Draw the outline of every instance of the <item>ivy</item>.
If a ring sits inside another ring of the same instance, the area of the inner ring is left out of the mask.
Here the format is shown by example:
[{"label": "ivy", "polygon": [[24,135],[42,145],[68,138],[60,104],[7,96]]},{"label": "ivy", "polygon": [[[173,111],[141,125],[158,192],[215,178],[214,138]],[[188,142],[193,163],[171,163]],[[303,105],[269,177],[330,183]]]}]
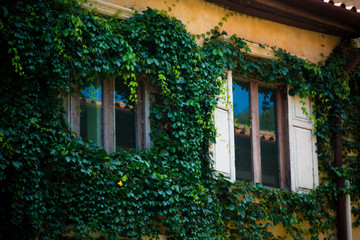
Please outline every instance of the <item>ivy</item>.
[{"label": "ivy", "polygon": [[[293,239],[301,239],[305,236],[318,240],[322,234],[328,239],[334,238],[335,219],[331,211],[335,209],[334,200],[341,189],[336,189],[335,176],[341,175],[350,181],[350,188],[345,190],[352,196],[355,216],[360,214],[358,160],[360,119],[359,110],[359,66],[345,79],[343,67],[356,49],[346,42],[337,47],[323,67],[307,62],[280,49],[276,50],[277,61],[251,58],[245,40],[233,35],[230,42],[217,41],[223,21],[232,16],[225,16],[217,27],[200,37],[206,37],[204,47],[199,47],[180,21],[162,12],[150,9],[127,20],[101,17],[90,10],[81,10],[77,1],[63,1],[27,0],[23,1],[4,1],[1,8],[0,28],[1,62],[5,63],[0,69],[2,78],[0,92],[0,175],[2,203],[0,209],[3,224],[0,231],[7,238],[31,238],[58,239],[70,237],[81,239],[99,234],[101,238],[114,239],[120,237],[135,239],[164,233],[172,239],[268,239],[281,238],[271,230],[280,224]],[[258,184],[243,182],[231,183],[225,178],[214,173],[209,147],[216,137],[213,114],[225,77],[221,73],[231,69],[235,75],[245,76],[269,83],[280,83],[292,86],[291,94],[312,97],[316,104],[314,113],[317,126],[318,152],[322,181],[319,187],[307,194],[291,192],[283,189],[270,189]],[[90,86],[96,78],[104,78],[119,75],[130,90],[131,101],[136,101],[136,89],[141,81],[146,81],[161,90],[151,107],[152,137],[154,145],[151,149],[107,154],[105,150],[76,136],[64,119],[61,92],[75,92],[74,86]],[[328,149],[335,129],[344,131],[344,145],[345,167],[341,169],[334,168],[332,152]],[[342,117],[343,124],[337,127],[332,119]]]}]

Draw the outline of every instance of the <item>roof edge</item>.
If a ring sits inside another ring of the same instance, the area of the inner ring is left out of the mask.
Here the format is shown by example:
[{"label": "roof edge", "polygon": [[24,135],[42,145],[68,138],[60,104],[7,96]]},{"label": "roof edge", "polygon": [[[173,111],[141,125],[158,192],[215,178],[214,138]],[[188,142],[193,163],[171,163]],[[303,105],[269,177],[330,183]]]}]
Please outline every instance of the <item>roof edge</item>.
[{"label": "roof edge", "polygon": [[303,29],[333,35],[352,38],[360,36],[360,13],[343,7],[334,5],[329,2],[325,2],[321,0],[254,0],[250,1],[246,0],[204,0],[234,11],[248,15]]}]

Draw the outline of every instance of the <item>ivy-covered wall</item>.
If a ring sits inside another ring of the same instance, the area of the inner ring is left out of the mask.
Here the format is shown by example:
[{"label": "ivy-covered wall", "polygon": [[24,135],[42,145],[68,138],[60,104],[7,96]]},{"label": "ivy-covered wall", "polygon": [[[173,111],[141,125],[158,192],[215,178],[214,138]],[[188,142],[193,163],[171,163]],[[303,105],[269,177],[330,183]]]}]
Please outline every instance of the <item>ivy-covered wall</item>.
[{"label": "ivy-covered wall", "polygon": [[[280,226],[285,230],[288,238],[334,239],[335,218],[332,212],[338,192],[334,179],[336,175],[345,176],[351,183],[350,193],[354,204],[353,214],[359,214],[359,158],[358,154],[360,121],[359,100],[359,68],[355,69],[348,78],[341,78],[344,65],[356,50],[347,40],[340,44],[322,67],[290,55],[282,50],[277,50],[278,61],[254,59],[242,51],[247,46],[241,38],[232,35],[232,43],[213,41],[220,33],[214,28],[202,48],[197,45],[194,36],[187,32],[183,24],[163,11],[149,9],[127,20],[102,17],[89,10],[79,9],[77,1],[43,0],[9,1],[2,2],[0,10],[1,47],[0,130],[0,176],[1,198],[0,215],[3,223],[0,227],[2,239],[62,239],[71,231],[74,238],[89,238],[88,234],[96,232],[106,239],[128,238],[133,239],[164,234],[174,239],[283,239],[273,231],[273,227]],[[314,98],[317,129],[319,162],[322,179],[318,188],[307,194],[295,193],[282,189],[270,189],[258,184],[242,182],[231,183],[223,177],[215,177],[208,146],[216,139],[213,118],[223,71],[236,69],[237,73],[268,82],[278,82],[293,86],[292,94],[297,93]],[[135,92],[139,79],[145,78],[162,90],[151,109],[153,147],[145,150],[107,154],[105,150],[76,136],[63,118],[64,108],[60,92],[73,92],[74,85],[89,86],[97,76],[105,79],[110,76],[122,76],[135,98]],[[340,128],[344,133],[346,165],[342,169],[334,168],[330,140],[334,130]],[[343,125],[335,125],[333,119],[340,115]]]}]

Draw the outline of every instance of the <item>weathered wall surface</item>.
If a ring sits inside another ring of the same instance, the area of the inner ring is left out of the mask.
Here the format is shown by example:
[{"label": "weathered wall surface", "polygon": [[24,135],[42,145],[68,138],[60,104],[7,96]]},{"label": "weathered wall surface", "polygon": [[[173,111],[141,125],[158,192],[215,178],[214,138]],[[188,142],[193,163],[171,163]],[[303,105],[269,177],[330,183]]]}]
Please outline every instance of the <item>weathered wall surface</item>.
[{"label": "weathered wall surface", "polygon": [[[313,62],[319,62],[325,59],[331,52],[335,46],[339,44],[341,38],[334,36],[328,35],[300,29],[245,15],[246,14],[238,14],[229,18],[224,24],[220,31],[226,31],[229,36],[235,34],[250,41],[271,46],[275,46],[286,50],[292,54],[306,58]],[[106,0],[106,1],[126,7],[133,8],[140,11],[144,10],[148,7],[161,10],[167,10],[169,14],[179,19],[185,24],[188,31],[194,34],[200,34],[205,33],[216,26],[226,14],[231,13],[228,10],[202,0],[182,0],[177,2],[176,0],[153,0],[149,1],[137,0]],[[197,43],[201,44],[201,40]]]}]

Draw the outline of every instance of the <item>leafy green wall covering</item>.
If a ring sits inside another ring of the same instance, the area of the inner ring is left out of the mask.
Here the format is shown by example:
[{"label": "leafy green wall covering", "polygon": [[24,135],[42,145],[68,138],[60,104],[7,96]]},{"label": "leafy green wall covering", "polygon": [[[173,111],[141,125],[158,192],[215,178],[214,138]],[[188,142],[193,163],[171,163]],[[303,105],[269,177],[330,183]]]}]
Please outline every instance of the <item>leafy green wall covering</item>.
[{"label": "leafy green wall covering", "polygon": [[[354,69],[349,79],[339,80],[343,72],[342,67],[355,50],[345,43],[337,48],[324,66],[317,66],[292,56],[281,50],[276,50],[279,60],[263,60],[251,58],[239,49],[248,49],[243,39],[233,36],[232,43],[215,41],[219,33],[215,28],[203,48],[199,47],[180,21],[161,12],[150,9],[126,21],[103,17],[80,9],[76,1],[40,0],[11,1],[4,0],[0,9],[1,48],[0,129],[0,195],[1,236],[5,239],[56,239],[65,238],[65,232],[74,232],[74,238],[89,238],[89,232],[96,232],[106,239],[116,239],[120,236],[139,240],[143,235],[155,236],[160,233],[160,225],[166,228],[165,234],[174,239],[275,239],[271,226],[281,224],[292,238],[299,239],[305,235],[318,239],[320,233],[332,238],[335,220],[329,209],[333,209],[338,190],[333,180],[336,175],[344,175],[351,183],[350,192],[355,204],[359,199],[359,122],[359,68]],[[265,188],[258,184],[238,182],[233,185],[222,177],[215,177],[208,145],[216,140],[213,115],[222,75],[225,70],[230,70],[239,75],[253,77],[266,82],[280,82],[294,87],[291,92],[312,97],[317,104],[315,110],[322,182],[318,188],[308,194],[292,193],[286,190]],[[98,77],[105,79],[110,76],[121,76],[132,91],[132,99],[136,101],[136,89],[139,79],[146,79],[162,89],[151,109],[153,147],[146,150],[108,154],[91,142],[84,142],[73,133],[63,117],[64,109],[60,92],[74,92],[73,85],[89,86]],[[345,132],[345,145],[346,167],[339,169],[333,167],[330,140],[333,130],[339,127]],[[331,119],[340,115],[344,124],[336,127]],[[308,227],[303,226],[304,221],[310,222]],[[353,213],[360,213],[356,205]]]}]

